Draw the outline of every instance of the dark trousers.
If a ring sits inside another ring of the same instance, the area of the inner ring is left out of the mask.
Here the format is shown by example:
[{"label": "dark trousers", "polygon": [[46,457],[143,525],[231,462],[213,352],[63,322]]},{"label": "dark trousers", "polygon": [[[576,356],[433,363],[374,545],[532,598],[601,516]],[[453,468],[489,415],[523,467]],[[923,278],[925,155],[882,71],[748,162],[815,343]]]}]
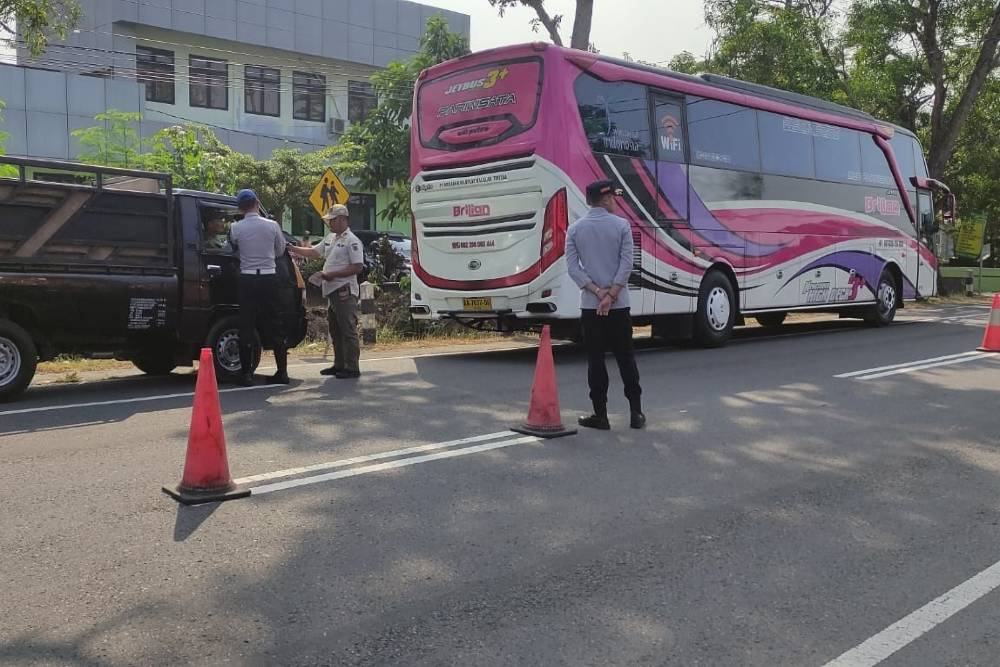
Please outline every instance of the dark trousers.
[{"label": "dark trousers", "polygon": [[641,390],[638,371],[633,350],[631,318],[629,308],[611,310],[607,316],[598,316],[595,309],[582,309],[582,329],[584,342],[588,355],[588,379],[591,400],[598,415],[606,411],[609,381],[605,360],[605,352],[610,349],[615,355],[624,386],[624,392],[632,410],[641,411]]},{"label": "dark trousers", "polygon": [[287,372],[287,346],[281,309],[276,275],[246,275],[240,274],[238,294],[240,323],[240,355],[242,374],[249,375],[252,362],[255,335],[258,330],[270,339],[279,373]]},{"label": "dark trousers", "polygon": [[329,295],[328,316],[328,323],[334,350],[334,367],[352,372],[359,372],[360,345],[358,334],[358,299],[351,292],[349,286],[343,286]]}]

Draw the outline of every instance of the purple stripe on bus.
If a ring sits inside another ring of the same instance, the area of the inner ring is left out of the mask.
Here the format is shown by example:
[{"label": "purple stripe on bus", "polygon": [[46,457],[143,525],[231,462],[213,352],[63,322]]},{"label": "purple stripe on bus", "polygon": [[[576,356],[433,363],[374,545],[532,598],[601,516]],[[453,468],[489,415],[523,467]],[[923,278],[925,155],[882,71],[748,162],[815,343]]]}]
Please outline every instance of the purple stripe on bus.
[{"label": "purple stripe on bus", "polygon": [[[823,267],[831,267],[840,269],[846,272],[853,271],[864,279],[866,286],[874,292],[887,262],[883,259],[871,253],[860,251],[839,251],[819,258],[806,266],[786,282],[785,286],[811,270]],[[903,275],[903,298],[916,298],[919,292],[907,276]]]},{"label": "purple stripe on bus", "polygon": [[707,208],[694,188],[688,184],[688,175],[684,165],[674,163],[646,160],[644,163],[649,172],[657,174],[659,186],[675,210],[682,214],[684,207],[675,205],[674,202],[683,202],[686,183],[690,208],[690,224],[692,231],[710,242],[717,247],[724,249],[738,248],[749,257],[761,257],[768,256],[782,249],[783,244],[760,244],[750,241],[722,224]]}]

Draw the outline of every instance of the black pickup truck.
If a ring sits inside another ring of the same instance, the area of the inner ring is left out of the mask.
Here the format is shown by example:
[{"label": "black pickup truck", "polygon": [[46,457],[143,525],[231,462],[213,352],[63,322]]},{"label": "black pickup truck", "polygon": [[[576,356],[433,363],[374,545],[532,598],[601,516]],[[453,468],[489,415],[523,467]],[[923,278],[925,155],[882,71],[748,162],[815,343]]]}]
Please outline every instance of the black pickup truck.
[{"label": "black pickup truck", "polygon": [[[213,349],[219,380],[234,380],[240,374],[237,290],[239,263],[225,236],[229,224],[239,217],[233,196],[172,189],[168,174],[97,167],[68,162],[0,157],[0,402],[15,397],[29,385],[38,362],[63,354],[129,360],[147,374],[166,374],[178,366],[190,366],[203,346]],[[287,254],[277,262],[285,327],[290,347],[302,342],[306,329],[303,280],[295,264]],[[258,340],[254,368],[259,362],[261,349],[270,349],[270,340]]]}]

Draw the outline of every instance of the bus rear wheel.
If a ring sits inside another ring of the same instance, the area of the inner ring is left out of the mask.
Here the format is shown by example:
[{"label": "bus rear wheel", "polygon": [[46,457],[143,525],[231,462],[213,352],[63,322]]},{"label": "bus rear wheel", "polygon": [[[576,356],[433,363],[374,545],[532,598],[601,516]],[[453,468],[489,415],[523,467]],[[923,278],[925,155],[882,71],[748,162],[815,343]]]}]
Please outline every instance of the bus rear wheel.
[{"label": "bus rear wheel", "polygon": [[697,343],[704,347],[718,347],[723,345],[731,338],[736,316],[735,298],[733,286],[727,277],[719,271],[712,271],[706,275],[701,285],[694,325],[694,336]]},{"label": "bus rear wheel", "polygon": [[869,326],[877,327],[888,326],[894,319],[898,304],[898,284],[891,272],[884,270],[881,275],[876,290],[876,303],[868,311],[863,318]]}]

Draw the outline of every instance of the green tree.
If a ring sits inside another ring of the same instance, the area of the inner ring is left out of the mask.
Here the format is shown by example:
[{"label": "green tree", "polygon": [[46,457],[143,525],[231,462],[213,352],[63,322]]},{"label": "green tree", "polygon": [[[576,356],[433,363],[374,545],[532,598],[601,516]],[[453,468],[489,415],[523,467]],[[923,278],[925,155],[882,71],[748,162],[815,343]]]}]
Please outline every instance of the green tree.
[{"label": "green tree", "polygon": [[233,160],[234,151],[220,141],[210,129],[201,125],[189,123],[160,130],[149,140],[149,152],[142,156],[141,162],[145,168],[171,173],[174,187],[207,191],[217,191],[223,188],[228,166]]},{"label": "green tree", "polygon": [[110,109],[94,117],[101,124],[76,130],[70,134],[78,140],[80,145],[79,160],[84,163],[123,168],[141,168],[145,166],[145,160],[143,156],[139,129],[141,114],[137,112],[124,112],[114,109]]},{"label": "green tree", "polygon": [[925,137],[930,171],[937,178],[948,176],[948,164],[977,99],[996,67],[1000,30],[1000,6],[984,0],[855,0],[841,9],[830,0],[706,0],[706,22],[717,32],[708,69],[736,77],[849,104],[916,131]]},{"label": "green tree", "polygon": [[331,157],[336,171],[343,175],[355,178],[362,189],[375,191],[390,188],[394,195],[391,202],[380,214],[383,219],[394,219],[408,216],[410,212],[409,191],[410,130],[407,124],[413,113],[412,100],[415,83],[421,71],[436,64],[469,53],[468,41],[461,35],[450,31],[445,21],[439,15],[428,20],[426,32],[420,43],[420,51],[407,61],[396,61],[372,76],[372,82],[380,101],[364,121],[352,124],[336,147],[319,153],[319,159]]},{"label": "green tree", "polygon": [[4,40],[10,45],[16,33],[32,55],[36,56],[42,53],[51,38],[65,39],[68,32],[78,24],[82,14],[76,0],[0,0],[0,33],[5,33],[8,37]]},{"label": "green tree", "polygon": [[[549,14],[543,0],[488,0],[491,5],[497,8],[501,16],[511,7],[520,6],[527,7],[535,12],[536,18],[531,21],[531,26],[536,32],[541,28],[545,29],[553,43],[560,46],[564,45],[560,32],[564,16],[557,14]],[[590,37],[594,4],[594,0],[576,0],[574,20],[570,44],[571,48],[583,50],[594,50]]]}]

